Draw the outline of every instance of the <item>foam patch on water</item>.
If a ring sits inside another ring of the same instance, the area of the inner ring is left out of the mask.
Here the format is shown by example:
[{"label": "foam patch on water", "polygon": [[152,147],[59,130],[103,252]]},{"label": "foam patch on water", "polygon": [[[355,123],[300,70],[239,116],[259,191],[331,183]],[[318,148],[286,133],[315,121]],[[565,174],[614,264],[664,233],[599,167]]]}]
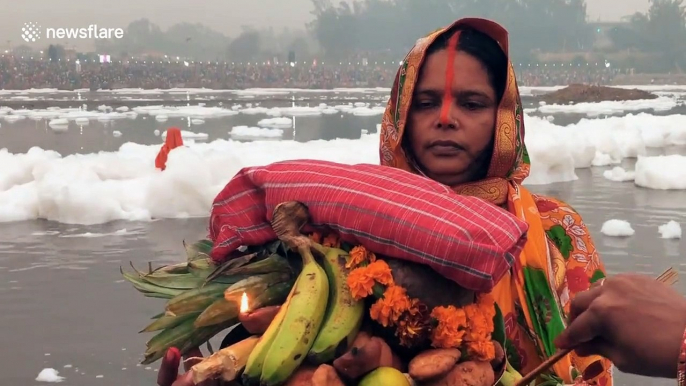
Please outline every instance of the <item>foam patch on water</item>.
[{"label": "foam patch on water", "polygon": [[659,226],[658,231],[663,239],[680,239],[682,236],[682,229],[679,223],[673,220],[672,220],[667,223]]},{"label": "foam patch on water", "polygon": [[[250,143],[223,139],[210,142],[194,142],[207,139],[207,134],[183,131],[186,145],[171,151],[165,172],[161,172],[154,167],[154,160],[162,144],[149,146],[125,142],[118,151],[63,156],[55,152],[34,148],[24,154],[13,154],[0,149],[0,216],[1,222],[41,219],[77,224],[97,224],[117,220],[138,220],[147,221],[158,218],[206,217],[215,196],[242,167],[267,164],[282,160],[306,158],[328,160],[347,164],[366,163],[378,164],[379,133],[362,135],[361,139],[300,142],[282,140],[283,129],[264,127],[237,126],[231,129],[230,138],[256,140]],[[624,158],[638,157],[635,170],[635,185],[653,189],[686,189],[686,157],[677,155],[652,157],[645,156],[648,147],[663,147],[686,142],[686,115],[658,116],[642,114],[600,119],[584,119],[574,125],[560,126],[542,118],[526,116],[526,141],[532,166],[531,173],[525,184],[530,185],[576,180],[575,169],[596,165],[617,166]],[[611,168],[604,176],[614,181],[629,181],[631,172]],[[265,125],[286,124],[286,116],[261,121]],[[348,111],[370,106],[353,104],[345,105]],[[332,107],[316,106],[319,111]]]},{"label": "foam patch on water", "polygon": [[642,187],[664,190],[677,189],[681,190],[686,189],[686,156],[678,155],[667,155],[669,156],[640,157],[637,162],[635,167],[636,171],[635,184]]},{"label": "foam patch on water", "polygon": [[46,368],[41,371],[35,380],[38,382],[55,383],[59,383],[64,381],[65,379],[64,377],[60,376],[58,371],[52,368]]},{"label": "foam patch on water", "polygon": [[610,170],[603,171],[603,177],[611,181],[620,182],[633,181],[635,178],[635,172],[626,170],[621,167],[617,166]]},{"label": "foam patch on water", "polygon": [[280,139],[283,135],[283,130],[274,128],[248,127],[250,126],[236,126],[228,133],[233,139],[242,140],[276,139]]},{"label": "foam patch on water", "polygon": [[293,123],[291,118],[285,117],[278,117],[274,118],[261,119],[258,123],[258,127],[271,128],[282,129],[287,128],[291,128]]},{"label": "foam patch on water", "polygon": [[616,237],[623,237],[634,236],[635,232],[631,225],[628,221],[616,219],[612,219],[607,221],[603,224],[601,229],[601,233],[607,236]]}]

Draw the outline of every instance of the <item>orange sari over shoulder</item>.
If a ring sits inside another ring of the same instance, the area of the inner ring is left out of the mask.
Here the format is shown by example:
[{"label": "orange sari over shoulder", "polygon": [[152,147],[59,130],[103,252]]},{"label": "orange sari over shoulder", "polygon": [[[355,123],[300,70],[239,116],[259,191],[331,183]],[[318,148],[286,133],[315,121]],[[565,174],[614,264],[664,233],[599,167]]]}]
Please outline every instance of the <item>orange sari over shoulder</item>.
[{"label": "orange sari over shoulder", "polygon": [[[453,187],[457,193],[479,197],[496,205],[502,206],[529,224],[527,242],[512,272],[498,283],[492,293],[504,316],[507,338],[505,347],[510,364],[521,373],[527,373],[556,351],[552,341],[564,328],[570,300],[579,292],[588,289],[591,283],[605,276],[605,271],[589,233],[579,214],[563,202],[533,194],[521,184],[528,175],[530,164],[524,141],[523,110],[513,67],[509,62],[506,88],[497,113],[493,155],[486,179]],[[508,32],[493,21],[472,18],[460,20],[419,40],[404,60],[396,76],[387,108],[382,121],[380,145],[381,164],[422,174],[405,153],[401,144],[415,85],[428,48],[440,35],[451,33],[459,26],[467,26],[483,32],[497,41],[508,57]],[[608,360],[598,357],[580,358],[571,353],[555,366],[551,373],[541,378],[537,384],[573,383],[582,374],[593,371],[593,377],[587,384],[612,386],[612,365]]]}]

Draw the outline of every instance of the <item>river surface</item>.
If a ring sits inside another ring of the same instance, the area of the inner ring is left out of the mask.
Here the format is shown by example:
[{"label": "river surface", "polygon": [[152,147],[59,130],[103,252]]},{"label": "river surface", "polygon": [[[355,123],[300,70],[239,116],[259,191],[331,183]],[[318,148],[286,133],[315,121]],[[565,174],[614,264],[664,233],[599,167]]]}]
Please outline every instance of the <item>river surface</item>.
[{"label": "river surface", "polygon": [[[148,337],[136,333],[164,306],[161,301],[143,297],[121,278],[118,267],[132,263],[139,267],[178,262],[185,258],[181,240],[195,240],[206,236],[207,219],[182,219],[139,223],[117,222],[93,226],[70,225],[43,221],[0,223],[0,340],[2,385],[38,385],[34,379],[43,368],[54,368],[67,379],[61,384],[77,386],[101,385],[106,386],[153,385],[157,376],[156,365],[148,367],[138,365]],[[633,183],[619,183],[606,180],[602,175],[603,168],[577,169],[578,181],[531,187],[535,192],[547,194],[569,202],[583,217],[593,235],[609,273],[632,272],[657,275],[671,266],[686,274],[686,243],[681,240],[664,240],[659,238],[657,227],[671,220],[686,224],[686,193],[679,191],[660,191],[637,188]],[[23,121],[10,125],[2,124],[0,147],[9,147],[12,152],[24,152],[35,145],[65,154],[115,150],[128,141],[152,144],[161,141],[151,132],[173,125],[186,125],[186,120],[176,119],[163,123],[141,118],[132,121],[108,123],[93,122],[82,131],[74,130],[55,137],[43,121]],[[296,120],[296,129],[287,134],[290,138],[307,139],[358,138],[362,130],[374,132],[380,116],[360,117],[339,114]],[[210,120],[198,130],[210,135],[209,139],[227,138],[226,133],[235,125],[255,125],[257,117],[239,116]],[[630,221],[637,234],[628,238],[605,237],[600,232],[601,225],[610,218]],[[675,382],[650,380],[618,373],[616,385],[639,386],[647,384],[670,385]],[[112,124],[124,135],[118,138],[111,136]],[[678,290],[686,294],[686,279],[677,284]],[[683,149],[672,149],[667,152],[686,154]],[[629,170],[633,165],[628,161],[623,165]]]}]

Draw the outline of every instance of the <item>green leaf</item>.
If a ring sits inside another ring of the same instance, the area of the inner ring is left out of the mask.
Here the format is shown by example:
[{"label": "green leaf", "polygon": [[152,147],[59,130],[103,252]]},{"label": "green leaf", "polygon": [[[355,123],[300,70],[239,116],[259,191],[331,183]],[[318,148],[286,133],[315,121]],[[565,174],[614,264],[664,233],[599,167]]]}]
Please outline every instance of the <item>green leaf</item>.
[{"label": "green leaf", "polygon": [[497,304],[495,304],[495,310],[496,312],[494,318],[494,330],[492,334],[492,339],[499,343],[500,343],[501,347],[505,348],[506,335],[504,322],[504,318],[501,310]]},{"label": "green leaf", "polygon": [[565,260],[568,260],[570,256],[573,249],[572,242],[571,238],[566,232],[564,228],[560,225],[555,225],[545,232],[549,238],[550,238],[560,251]]},{"label": "green leaf", "polygon": [[599,269],[595,271],[590,279],[590,282],[593,283],[597,281],[606,277],[605,273],[601,270]]},{"label": "green leaf", "polygon": [[574,380],[578,378],[581,374],[576,368],[572,368],[570,372],[571,372],[572,380]]},{"label": "green leaf", "polygon": [[504,348],[506,353],[507,359],[511,366],[521,372],[521,359],[518,354],[517,350],[512,342],[508,339],[506,339]]}]

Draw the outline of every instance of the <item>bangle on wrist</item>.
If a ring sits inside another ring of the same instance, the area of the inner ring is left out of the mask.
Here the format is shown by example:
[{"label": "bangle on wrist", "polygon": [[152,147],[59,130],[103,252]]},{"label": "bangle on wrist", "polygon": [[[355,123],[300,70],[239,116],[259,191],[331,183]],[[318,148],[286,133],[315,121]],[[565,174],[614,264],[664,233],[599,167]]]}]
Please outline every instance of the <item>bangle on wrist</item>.
[{"label": "bangle on wrist", "polygon": [[686,328],[685,330],[681,342],[679,353],[677,369],[677,386],[686,386]]}]

